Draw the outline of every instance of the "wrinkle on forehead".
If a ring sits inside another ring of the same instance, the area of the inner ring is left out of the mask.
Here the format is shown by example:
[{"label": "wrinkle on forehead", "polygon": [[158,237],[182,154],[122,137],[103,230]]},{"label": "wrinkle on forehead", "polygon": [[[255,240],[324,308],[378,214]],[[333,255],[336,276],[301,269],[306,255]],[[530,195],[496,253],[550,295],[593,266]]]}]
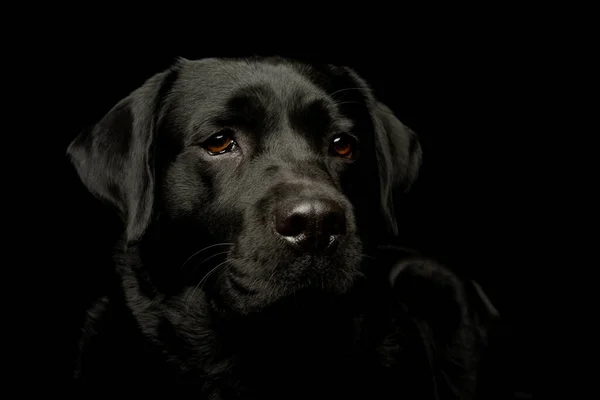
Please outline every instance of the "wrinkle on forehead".
[{"label": "wrinkle on forehead", "polygon": [[[277,132],[296,142],[306,142],[307,139],[312,142],[330,128],[332,122],[336,121],[339,131],[351,127],[351,121],[342,117],[334,99],[322,88],[305,76],[293,66],[284,64],[262,64],[242,60],[225,62],[217,59],[198,62],[189,62],[184,64],[177,83],[172,91],[172,97],[176,103],[176,108],[187,123],[186,132],[193,132],[207,120],[217,119],[224,114],[231,113],[239,116],[256,118],[257,126],[261,126],[261,133]],[[288,134],[294,131],[305,134],[306,138],[288,137]]]}]

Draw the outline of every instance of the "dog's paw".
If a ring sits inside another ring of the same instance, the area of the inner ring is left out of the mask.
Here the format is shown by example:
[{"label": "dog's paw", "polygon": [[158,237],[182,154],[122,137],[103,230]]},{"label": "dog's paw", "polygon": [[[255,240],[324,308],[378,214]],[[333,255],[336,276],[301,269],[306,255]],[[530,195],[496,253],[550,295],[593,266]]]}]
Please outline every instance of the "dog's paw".
[{"label": "dog's paw", "polygon": [[[435,392],[439,395],[443,394],[451,398],[471,398],[475,395],[481,362],[481,355],[485,348],[491,323],[498,318],[498,313],[480,286],[471,280],[463,279],[448,268],[433,260],[414,255],[397,261],[389,268],[388,279],[392,289],[393,314],[392,319],[392,334],[385,339],[385,348],[397,350],[386,354],[387,358],[391,356],[397,360],[386,363],[411,374],[416,365],[421,372],[419,376],[428,375],[437,388]],[[404,360],[407,356],[411,361]]]},{"label": "dog's paw", "polygon": [[480,285],[471,280],[462,279],[449,269],[433,260],[419,257],[411,257],[395,263],[390,270],[388,278],[394,294],[394,298],[412,318],[424,321],[431,325],[432,329],[441,333],[450,333],[466,324],[471,327],[475,327],[484,332],[487,325],[499,317],[498,312]]}]

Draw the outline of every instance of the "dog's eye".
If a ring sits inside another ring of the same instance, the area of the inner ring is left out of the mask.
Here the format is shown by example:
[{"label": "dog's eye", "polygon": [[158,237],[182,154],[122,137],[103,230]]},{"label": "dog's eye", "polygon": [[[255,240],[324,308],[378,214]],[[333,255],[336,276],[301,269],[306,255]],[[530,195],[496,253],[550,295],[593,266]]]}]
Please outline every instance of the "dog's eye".
[{"label": "dog's eye", "polygon": [[339,156],[346,158],[352,158],[355,143],[353,138],[351,136],[343,134],[344,135],[339,135],[335,136],[331,144],[331,150],[334,155]]},{"label": "dog's eye", "polygon": [[233,150],[237,144],[233,138],[233,132],[229,130],[224,130],[214,135],[204,142],[202,145],[211,155],[223,154]]}]

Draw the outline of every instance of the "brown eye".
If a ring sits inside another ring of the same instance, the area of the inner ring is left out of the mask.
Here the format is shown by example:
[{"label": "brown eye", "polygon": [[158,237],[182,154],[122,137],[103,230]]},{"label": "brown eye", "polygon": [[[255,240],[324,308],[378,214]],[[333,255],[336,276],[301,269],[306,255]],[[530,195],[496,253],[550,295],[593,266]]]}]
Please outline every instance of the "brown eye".
[{"label": "brown eye", "polygon": [[203,147],[212,155],[223,154],[233,150],[237,143],[233,140],[233,132],[228,130],[224,130],[213,136],[203,143]]},{"label": "brown eye", "polygon": [[347,158],[351,158],[353,154],[354,146],[354,139],[348,135],[337,135],[333,140],[331,145],[331,149],[334,154],[335,155]]}]

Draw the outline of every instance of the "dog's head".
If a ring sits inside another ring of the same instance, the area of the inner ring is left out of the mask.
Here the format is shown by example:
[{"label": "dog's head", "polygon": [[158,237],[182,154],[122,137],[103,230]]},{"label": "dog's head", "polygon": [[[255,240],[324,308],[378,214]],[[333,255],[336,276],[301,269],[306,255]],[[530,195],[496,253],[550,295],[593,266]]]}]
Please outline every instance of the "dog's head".
[{"label": "dog's head", "polygon": [[199,61],[180,60],[170,70],[157,74],[111,109],[95,127],[75,138],[67,151],[83,183],[94,195],[114,207],[124,222],[124,241],[129,246],[141,246],[148,255],[147,264],[156,264],[154,285],[169,282],[183,293],[192,289],[197,282],[181,281],[182,264],[192,264],[204,276],[214,265],[212,292],[230,309],[245,313],[261,310],[292,293],[309,288],[331,293],[345,293],[360,273],[361,258],[383,234],[397,234],[394,206],[396,196],[408,189],[417,176],[422,153],[415,134],[401,123],[389,108],[377,101],[366,83],[354,72],[346,67],[314,66],[274,58],[243,60],[208,59]]}]

